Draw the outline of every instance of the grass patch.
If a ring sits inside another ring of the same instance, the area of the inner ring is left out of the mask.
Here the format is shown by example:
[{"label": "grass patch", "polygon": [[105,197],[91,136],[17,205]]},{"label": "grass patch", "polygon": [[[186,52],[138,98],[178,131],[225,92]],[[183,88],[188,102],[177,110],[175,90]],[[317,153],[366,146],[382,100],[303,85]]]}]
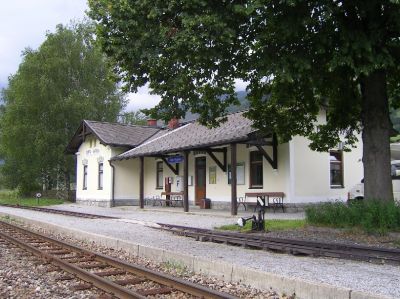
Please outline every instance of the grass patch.
[{"label": "grass patch", "polygon": [[308,224],[322,226],[327,226],[337,228],[359,228],[368,233],[378,233],[383,235],[390,231],[400,231],[400,206],[393,201],[392,202],[388,202],[377,200],[370,200],[366,201],[359,201],[348,204],[341,202],[334,202],[324,203],[319,205],[306,208],[306,219]]},{"label": "grass patch", "polygon": [[[305,227],[307,221],[303,220],[289,220],[273,219],[267,220],[269,219],[265,220],[265,230],[269,231],[290,230],[295,229],[299,229]],[[244,232],[252,230],[251,229],[252,222],[248,221],[244,227],[240,227],[240,226],[236,224],[230,225],[226,225],[219,227],[215,228],[218,229],[223,230],[240,231]]]},{"label": "grass patch", "polygon": [[34,197],[23,197],[19,196],[18,190],[0,190],[0,204],[20,205],[23,206],[46,206],[51,205],[62,204],[64,201],[61,199],[47,198],[43,197],[38,200]]},{"label": "grass patch", "polygon": [[35,198],[0,198],[0,204],[6,204],[26,206],[46,206],[51,205],[62,204],[64,201],[60,199],[42,198],[39,199],[39,201]]},{"label": "grass patch", "polygon": [[15,199],[19,198],[17,190],[9,190],[3,189],[1,190],[0,191],[0,199]]},{"label": "grass patch", "polygon": [[170,260],[162,263],[162,265],[166,270],[171,272],[175,272],[181,275],[185,275],[185,274],[189,273],[188,269],[182,262],[171,260]]}]

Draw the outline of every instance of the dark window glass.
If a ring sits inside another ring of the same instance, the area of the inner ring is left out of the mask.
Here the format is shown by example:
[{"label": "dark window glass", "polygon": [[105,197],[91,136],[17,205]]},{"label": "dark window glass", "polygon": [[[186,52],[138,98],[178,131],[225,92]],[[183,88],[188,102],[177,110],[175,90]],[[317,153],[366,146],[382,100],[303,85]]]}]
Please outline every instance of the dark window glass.
[{"label": "dark window glass", "polygon": [[263,186],[263,157],[261,153],[257,151],[254,151],[250,152],[250,188],[262,188]]},{"label": "dark window glass", "polygon": [[87,188],[87,179],[88,171],[87,173],[88,167],[87,165],[84,165],[83,170],[83,189],[86,190]]},{"label": "dark window glass", "polygon": [[400,163],[396,162],[391,162],[394,164],[391,164],[391,173],[392,179],[396,179],[396,180],[400,179]]},{"label": "dark window glass", "polygon": [[103,189],[103,163],[99,163],[98,168],[98,189],[101,190]]},{"label": "dark window glass", "polygon": [[330,183],[331,187],[342,187],[344,186],[343,181],[343,158],[342,151],[330,151]]},{"label": "dark window glass", "polygon": [[206,176],[206,169],[202,167],[199,167],[197,170],[196,181],[196,185],[199,186],[205,186],[206,184],[205,180]]},{"label": "dark window glass", "polygon": [[158,189],[162,189],[163,187],[163,163],[164,162],[160,161],[156,163],[156,188]]}]

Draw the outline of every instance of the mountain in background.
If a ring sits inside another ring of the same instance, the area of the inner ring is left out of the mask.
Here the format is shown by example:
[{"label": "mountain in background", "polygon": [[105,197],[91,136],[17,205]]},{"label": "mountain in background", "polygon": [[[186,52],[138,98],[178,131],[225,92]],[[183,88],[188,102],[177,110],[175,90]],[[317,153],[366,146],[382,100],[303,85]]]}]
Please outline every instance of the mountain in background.
[{"label": "mountain in background", "polygon": [[[229,114],[234,113],[240,111],[247,110],[249,107],[249,103],[247,99],[246,98],[247,92],[245,91],[240,91],[236,92],[237,97],[240,103],[240,105],[236,106],[237,105],[233,105],[227,108],[228,115]],[[190,122],[195,120],[200,116],[196,113],[192,113],[188,110],[185,117],[182,121],[182,123]]]},{"label": "mountain in background", "polygon": [[[240,104],[239,106],[232,106],[228,107],[227,112],[230,113],[234,113],[240,111],[247,110],[249,107],[249,103],[247,99],[246,98],[247,92],[245,91],[239,91],[236,93]],[[393,124],[393,128],[397,131],[397,136],[391,137],[391,142],[400,142],[400,109],[396,109],[391,112],[390,117]],[[196,120],[198,118],[198,114],[194,114],[190,112],[187,112],[185,119],[181,122],[188,122]]]}]

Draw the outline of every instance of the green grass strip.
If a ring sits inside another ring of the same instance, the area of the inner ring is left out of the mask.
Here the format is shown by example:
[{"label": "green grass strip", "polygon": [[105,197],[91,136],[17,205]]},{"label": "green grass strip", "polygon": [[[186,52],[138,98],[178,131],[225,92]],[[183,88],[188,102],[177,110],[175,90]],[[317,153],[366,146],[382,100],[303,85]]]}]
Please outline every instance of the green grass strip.
[{"label": "green grass strip", "polygon": [[[290,220],[272,219],[268,220],[268,218],[265,222],[265,229],[269,231],[290,230],[295,229],[299,229],[305,227],[307,221],[303,220]],[[243,227],[238,226],[240,225],[235,224],[218,227],[216,229],[232,231],[243,231],[241,232],[250,231],[251,229],[251,221],[247,221],[245,226]]]},{"label": "green grass strip", "polygon": [[6,204],[26,206],[46,206],[53,205],[62,204],[64,201],[60,199],[42,198],[41,197],[38,201],[36,198],[0,198],[0,204]]}]

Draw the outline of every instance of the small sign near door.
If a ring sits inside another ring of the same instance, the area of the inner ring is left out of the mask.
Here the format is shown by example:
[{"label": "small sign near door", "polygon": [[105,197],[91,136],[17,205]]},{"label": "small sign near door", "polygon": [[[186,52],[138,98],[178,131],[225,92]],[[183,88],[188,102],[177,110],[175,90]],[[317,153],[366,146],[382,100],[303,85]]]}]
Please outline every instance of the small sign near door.
[{"label": "small sign near door", "polygon": [[184,160],[183,156],[179,155],[175,156],[173,156],[167,157],[167,162],[172,164],[173,163],[179,163],[183,162],[183,158]]}]

